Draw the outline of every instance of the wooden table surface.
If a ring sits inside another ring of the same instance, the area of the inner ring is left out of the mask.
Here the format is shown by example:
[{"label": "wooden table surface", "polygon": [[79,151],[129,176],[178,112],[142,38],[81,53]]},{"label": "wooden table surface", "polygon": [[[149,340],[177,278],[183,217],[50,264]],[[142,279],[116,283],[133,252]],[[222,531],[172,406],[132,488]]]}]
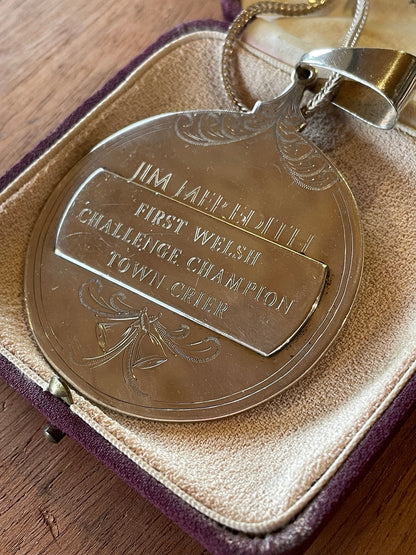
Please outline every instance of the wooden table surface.
[{"label": "wooden table surface", "polygon": [[[192,0],[87,0],[3,0],[0,5],[0,175],[53,130],[58,123],[120,68],[162,33],[182,21],[203,18],[221,18],[219,0],[196,1]],[[49,444],[42,437],[43,417],[7,385],[0,381],[0,554],[74,553],[201,554],[206,552],[203,548],[69,438],[56,445]],[[415,410],[368,473],[340,507],[309,549],[306,554],[416,554],[416,412]]]}]

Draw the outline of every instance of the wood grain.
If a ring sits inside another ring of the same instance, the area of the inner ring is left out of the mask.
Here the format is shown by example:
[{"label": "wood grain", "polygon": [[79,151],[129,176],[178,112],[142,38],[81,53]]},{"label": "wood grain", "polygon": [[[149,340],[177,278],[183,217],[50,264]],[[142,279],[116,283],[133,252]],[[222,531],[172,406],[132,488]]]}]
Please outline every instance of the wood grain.
[{"label": "wood grain", "polygon": [[98,553],[102,554],[121,553],[155,554],[168,553],[179,555],[186,553],[203,554],[205,550],[94,458],[69,438],[64,438],[58,446],[44,440],[42,431],[45,424],[43,417],[5,383],[0,381],[0,410],[1,418],[0,443],[1,449],[0,464],[1,482],[0,505],[0,554],[13,554]]},{"label": "wood grain", "polygon": [[69,114],[119,70],[163,33],[184,21],[212,18],[217,20],[222,18],[218,0],[204,2],[186,1],[142,0],[88,0],[76,0],[57,2],[53,0],[3,0],[0,4],[0,65],[1,69],[0,90],[0,139],[1,143],[0,176],[50,132]]},{"label": "wood grain", "polygon": [[[161,34],[184,20],[221,17],[219,1],[169,0],[136,1],[132,0],[77,0],[57,2],[53,0],[3,0],[0,4],[0,165],[0,174],[16,162],[59,124],[61,120],[133,57]],[[0,383],[0,554],[72,553],[201,554],[207,552],[70,439],[66,437],[57,447],[48,443],[42,437],[43,419],[29,404],[6,385]],[[337,511],[307,552],[308,555],[329,554],[416,554],[416,445],[414,434],[416,415],[415,410],[378,461]]]}]

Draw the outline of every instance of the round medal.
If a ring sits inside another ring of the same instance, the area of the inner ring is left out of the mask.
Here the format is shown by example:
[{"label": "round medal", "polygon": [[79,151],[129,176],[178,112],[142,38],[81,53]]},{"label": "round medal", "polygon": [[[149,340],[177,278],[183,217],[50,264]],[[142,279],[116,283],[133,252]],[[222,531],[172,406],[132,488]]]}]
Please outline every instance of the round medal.
[{"label": "round medal", "polygon": [[298,132],[304,123],[299,108],[305,84],[300,78],[274,102],[257,104],[252,112],[200,111],[161,115],[130,126],[105,140],[80,161],[60,184],[40,216],[29,247],[26,276],[26,295],[30,324],[42,351],[60,376],[80,392],[100,404],[131,415],[160,420],[187,421],[218,418],[248,409],[276,395],[302,376],[319,359],[338,333],[351,307],[361,277],[363,244],[360,219],[354,198],[342,176],[320,150]]}]

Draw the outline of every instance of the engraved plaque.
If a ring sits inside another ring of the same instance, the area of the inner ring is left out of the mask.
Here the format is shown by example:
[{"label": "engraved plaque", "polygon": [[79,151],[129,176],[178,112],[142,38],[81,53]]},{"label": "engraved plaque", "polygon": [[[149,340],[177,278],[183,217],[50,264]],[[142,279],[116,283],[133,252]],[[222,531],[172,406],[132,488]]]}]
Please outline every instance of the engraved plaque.
[{"label": "engraved plaque", "polygon": [[[114,283],[122,289],[127,289],[233,340],[265,356],[270,355],[284,346],[302,327],[316,308],[325,283],[326,266],[292,250],[233,226],[157,192],[99,168],[83,183],[65,213],[58,229],[55,252],[60,256]],[[258,334],[253,322],[267,322]]]},{"label": "engraved plaque", "polygon": [[146,418],[183,421],[217,418],[244,410],[271,398],[303,375],[319,358],[337,335],[350,309],[360,280],[362,264],[362,236],[357,206],[343,178],[320,151],[298,132],[303,122],[298,106],[304,88],[299,82],[272,103],[258,104],[250,114],[214,111],[162,115],[127,127],[104,141],[74,167],[57,188],[37,222],[27,256],[26,293],[30,323],[38,343],[53,367],[77,390],[100,403],[120,411]]}]

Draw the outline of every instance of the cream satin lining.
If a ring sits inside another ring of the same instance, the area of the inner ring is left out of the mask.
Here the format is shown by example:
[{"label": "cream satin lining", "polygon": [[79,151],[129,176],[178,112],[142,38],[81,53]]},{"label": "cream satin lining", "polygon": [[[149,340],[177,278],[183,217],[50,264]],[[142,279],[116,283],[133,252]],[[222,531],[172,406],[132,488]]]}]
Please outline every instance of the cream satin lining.
[{"label": "cream satin lining", "polygon": [[[319,48],[336,47],[340,45],[351,22],[355,2],[340,0],[332,0],[321,10],[310,16],[279,18],[268,16],[259,18],[249,25],[243,35],[243,40],[249,45],[293,67],[305,52]],[[371,0],[368,18],[356,46],[402,50],[416,56],[416,4],[406,0],[395,2],[388,0]],[[416,92],[401,114],[400,122],[416,131]],[[241,4],[244,8],[253,3],[249,0],[242,0]]]}]

